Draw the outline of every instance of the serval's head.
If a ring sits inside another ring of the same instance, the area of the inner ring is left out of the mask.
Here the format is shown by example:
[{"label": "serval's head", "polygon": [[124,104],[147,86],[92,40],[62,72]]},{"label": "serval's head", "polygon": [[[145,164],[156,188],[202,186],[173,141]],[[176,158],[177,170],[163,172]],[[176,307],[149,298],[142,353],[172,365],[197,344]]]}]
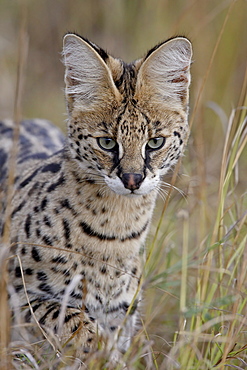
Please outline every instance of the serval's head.
[{"label": "serval's head", "polygon": [[64,53],[66,93],[66,98],[68,110],[68,141],[72,158],[76,161],[85,174],[95,182],[107,184],[110,189],[118,194],[127,195],[131,194],[144,195],[157,188],[161,178],[177,161],[183,152],[189,132],[187,119],[188,109],[191,58],[192,54],[191,44],[186,38],[178,37],[171,39],[156,46],[147,53],[145,57],[130,64],[125,63],[111,56],[94,44],[74,34],[67,34],[64,39]]}]

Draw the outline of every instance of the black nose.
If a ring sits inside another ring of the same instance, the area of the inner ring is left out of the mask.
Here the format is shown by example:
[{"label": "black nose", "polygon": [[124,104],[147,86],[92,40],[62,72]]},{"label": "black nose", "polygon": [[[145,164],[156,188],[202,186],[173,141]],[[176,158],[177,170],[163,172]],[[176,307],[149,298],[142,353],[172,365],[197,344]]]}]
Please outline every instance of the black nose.
[{"label": "black nose", "polygon": [[125,187],[126,188],[132,190],[138,189],[140,186],[143,180],[143,176],[141,174],[131,173],[124,173],[122,176],[122,181]]}]

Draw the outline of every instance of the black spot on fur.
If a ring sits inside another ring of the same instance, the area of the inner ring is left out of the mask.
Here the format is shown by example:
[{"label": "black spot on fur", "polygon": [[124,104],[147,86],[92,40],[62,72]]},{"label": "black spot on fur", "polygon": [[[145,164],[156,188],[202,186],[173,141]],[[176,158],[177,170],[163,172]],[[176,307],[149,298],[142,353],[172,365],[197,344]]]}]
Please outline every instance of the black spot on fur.
[{"label": "black spot on fur", "polygon": [[82,299],[82,294],[78,293],[75,293],[73,290],[70,294],[70,297],[80,300]]},{"label": "black spot on fur", "polygon": [[46,215],[45,215],[43,220],[45,225],[49,227],[52,227],[52,224],[50,218]]},{"label": "black spot on fur", "polygon": [[59,316],[60,310],[59,309],[53,313],[52,319],[54,320]]},{"label": "black spot on fur", "polygon": [[32,307],[34,313],[42,304],[43,303],[39,303],[37,304]]},{"label": "black spot on fur", "polygon": [[58,257],[54,257],[52,260],[53,263],[58,263],[65,264],[69,261],[63,256],[56,256]]},{"label": "black spot on fur", "polygon": [[[4,165],[7,161],[8,157],[7,153],[2,149],[0,149],[0,169],[1,169],[0,171],[2,170]],[[3,174],[0,172],[1,176],[0,177],[3,178]]]},{"label": "black spot on fur", "polygon": [[42,237],[42,241],[47,245],[52,246],[52,240],[49,236],[45,235]]},{"label": "black spot on fur", "polygon": [[34,184],[28,192],[28,197],[32,196],[39,187],[39,182],[35,182]]},{"label": "black spot on fur", "polygon": [[11,215],[12,219],[13,218],[15,214],[19,212],[24,206],[26,202],[27,201],[24,201],[20,203],[19,206],[14,209]]},{"label": "black spot on fur", "polygon": [[28,238],[30,237],[30,232],[31,220],[31,216],[32,215],[28,214],[27,218],[26,218],[24,227],[27,239]]},{"label": "black spot on fur", "polygon": [[56,303],[52,303],[51,305],[47,307],[46,313],[40,318],[39,322],[41,325],[45,325],[47,316],[58,307],[58,304]]},{"label": "black spot on fur", "polygon": [[115,271],[115,276],[118,277],[120,276],[121,272],[118,270]]},{"label": "black spot on fur", "polygon": [[55,190],[58,187],[64,184],[65,180],[63,173],[58,180],[58,181],[52,184],[47,188],[47,192],[51,192]]},{"label": "black spot on fur", "polygon": [[[81,222],[79,226],[81,227],[84,233],[92,237],[95,237],[101,240],[103,240],[112,241],[117,239],[117,237],[113,235],[107,235],[99,233],[92,229],[89,225],[84,222]],[[134,232],[129,235],[127,235],[126,237],[119,239],[122,241],[120,242],[125,242],[126,240],[130,240],[139,238],[141,234],[145,231],[148,225],[148,221],[139,232]]]},{"label": "black spot on fur", "polygon": [[75,333],[80,327],[80,323],[78,324],[73,326],[72,330],[71,328],[72,333]]},{"label": "black spot on fur", "polygon": [[69,223],[67,219],[63,219],[63,220],[64,236],[67,241],[70,237],[70,227]]},{"label": "black spot on fur", "polygon": [[137,271],[137,269],[138,268],[134,267],[131,272],[132,272],[133,275],[136,275]]},{"label": "black spot on fur", "polygon": [[37,262],[43,261],[42,260],[42,259],[39,253],[39,252],[36,247],[33,247],[31,252],[32,256],[33,259]]},{"label": "black spot on fur", "polygon": [[35,213],[39,213],[39,207],[37,206],[36,205],[33,209],[33,210]]},{"label": "black spot on fur", "polygon": [[46,207],[48,202],[47,197],[45,197],[42,201],[40,207],[41,211],[44,211]]},{"label": "black spot on fur", "polygon": [[71,211],[71,212],[74,216],[77,215],[76,211],[74,210],[69,201],[66,197],[65,199],[61,200],[60,203],[62,208],[65,208]]},{"label": "black spot on fur", "polygon": [[17,293],[23,289],[23,285],[18,285],[14,287]]},{"label": "black spot on fur", "polygon": [[47,172],[58,173],[56,172],[60,171],[61,167],[61,165],[57,163],[51,163],[42,168],[42,172]]},{"label": "black spot on fur", "polygon": [[21,275],[21,270],[19,266],[18,265],[15,269],[15,275],[18,279],[19,278],[23,275]]},{"label": "black spot on fur", "polygon": [[95,184],[95,180],[90,178],[86,178],[85,181],[90,184]]},{"label": "black spot on fur", "polygon": [[53,292],[51,286],[46,283],[42,283],[37,287],[42,291],[43,291],[47,293],[53,294]]},{"label": "black spot on fur", "polygon": [[105,274],[107,270],[105,265],[104,265],[100,268],[100,272],[103,274]]},{"label": "black spot on fur", "polygon": [[64,324],[65,323],[69,322],[72,318],[79,316],[80,313],[79,312],[75,312],[70,314],[69,314],[65,316],[64,320]]},{"label": "black spot on fur", "polygon": [[46,274],[47,273],[42,272],[44,271],[41,271],[37,272],[37,279],[40,281],[46,281],[48,278]]},{"label": "black spot on fur", "polygon": [[38,228],[34,231],[36,232],[36,236],[39,238],[41,234],[40,228],[39,230]]},{"label": "black spot on fur", "polygon": [[98,233],[92,229],[89,225],[84,222],[81,222],[80,225],[81,229],[82,227],[83,232],[92,237],[96,237],[101,240],[116,240],[116,237],[114,236],[109,236]]},{"label": "black spot on fur", "polygon": [[101,297],[97,294],[96,293],[95,298],[101,305],[103,303]]},{"label": "black spot on fur", "polygon": [[40,170],[40,168],[37,169],[27,178],[22,182],[20,183],[19,187],[22,188],[29,184],[37,174]]}]

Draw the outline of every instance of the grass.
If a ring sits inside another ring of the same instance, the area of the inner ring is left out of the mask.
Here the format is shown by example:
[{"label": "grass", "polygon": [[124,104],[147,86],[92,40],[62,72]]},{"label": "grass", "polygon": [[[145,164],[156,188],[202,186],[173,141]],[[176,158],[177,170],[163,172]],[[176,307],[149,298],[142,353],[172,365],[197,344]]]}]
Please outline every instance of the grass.
[{"label": "grass", "polygon": [[[189,212],[189,203],[186,210],[180,211],[179,231],[181,230],[181,244],[180,255],[173,249],[170,253],[168,262],[163,260],[158,273],[153,273],[152,283],[154,286],[174,294],[177,298],[175,304],[177,315],[177,329],[171,341],[171,347],[161,366],[166,369],[208,369],[213,368],[222,369],[226,366],[231,367],[243,368],[247,364],[246,351],[246,282],[247,266],[246,243],[247,239],[246,226],[246,200],[243,195],[238,201],[235,192],[237,184],[235,174],[237,161],[244,147],[243,143],[246,142],[246,118],[238,122],[236,131],[232,134],[234,114],[229,121],[229,130],[226,136],[221,168],[218,185],[218,198],[214,213],[210,212],[211,216],[211,227],[207,227],[207,233],[200,243],[193,243],[192,237],[194,233],[195,217],[204,220],[208,219],[207,205],[202,203]],[[166,250],[170,240],[166,239]],[[206,225],[200,226],[206,230]],[[233,137],[229,144],[229,137]],[[160,230],[164,229],[161,224]],[[177,294],[173,293],[176,288]]]},{"label": "grass", "polygon": [[[191,110],[190,114],[191,134],[188,147],[177,175],[164,180],[173,183],[182,193],[171,188],[165,201],[159,198],[147,246],[148,257],[143,280],[144,294],[142,323],[132,346],[124,357],[129,369],[199,370],[218,369],[247,369],[247,259],[246,138],[247,75],[246,70],[246,17],[247,3],[243,1],[181,1],[96,1],[74,1],[62,0],[54,5],[49,16],[49,2],[37,0],[36,4],[26,1],[26,18],[30,39],[29,54],[26,67],[26,88],[22,90],[17,112],[17,121],[19,116],[31,117],[42,116],[60,124],[64,118],[63,96],[59,90],[63,79],[62,66],[58,65],[61,36],[68,30],[76,30],[125,59],[137,57],[158,41],[173,34],[185,34],[190,37],[194,46],[194,63],[192,67]],[[0,317],[1,368],[34,369],[66,368],[54,351],[38,350],[38,344],[31,346],[27,343],[12,343],[9,337],[9,316],[6,291],[7,275],[4,271],[6,256],[2,250],[1,256]],[[6,52],[2,66],[6,77],[0,75],[0,83],[6,89],[0,107],[4,116],[11,118],[14,95],[16,60],[14,36],[18,34],[19,7],[12,9],[9,2],[3,2],[0,17],[8,32],[0,38],[0,47]],[[94,370],[106,368],[105,352],[101,349],[87,367]],[[112,19],[108,6],[116,14]],[[10,47],[6,49],[6,41]]]}]

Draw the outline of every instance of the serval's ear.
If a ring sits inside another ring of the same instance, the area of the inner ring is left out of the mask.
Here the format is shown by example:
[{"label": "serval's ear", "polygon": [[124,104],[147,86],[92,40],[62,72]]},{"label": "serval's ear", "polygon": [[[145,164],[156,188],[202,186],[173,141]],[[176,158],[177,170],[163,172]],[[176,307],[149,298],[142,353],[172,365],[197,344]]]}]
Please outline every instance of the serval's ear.
[{"label": "serval's ear", "polygon": [[136,91],[136,98],[146,99],[152,103],[164,104],[166,106],[171,106],[172,109],[182,105],[183,108],[187,106],[188,102],[188,90],[190,83],[190,68],[192,53],[192,46],[188,39],[182,37],[178,37],[158,45],[150,50],[142,61],[136,61],[140,66],[137,78]]},{"label": "serval's ear", "polygon": [[109,56],[100,48],[86,40],[74,34],[67,34],[64,38],[63,52],[65,68],[65,82],[66,86],[65,91],[68,103],[69,111],[72,106],[86,111],[94,109],[98,105],[105,106],[119,95],[119,93],[113,81],[111,72],[104,60]]}]

